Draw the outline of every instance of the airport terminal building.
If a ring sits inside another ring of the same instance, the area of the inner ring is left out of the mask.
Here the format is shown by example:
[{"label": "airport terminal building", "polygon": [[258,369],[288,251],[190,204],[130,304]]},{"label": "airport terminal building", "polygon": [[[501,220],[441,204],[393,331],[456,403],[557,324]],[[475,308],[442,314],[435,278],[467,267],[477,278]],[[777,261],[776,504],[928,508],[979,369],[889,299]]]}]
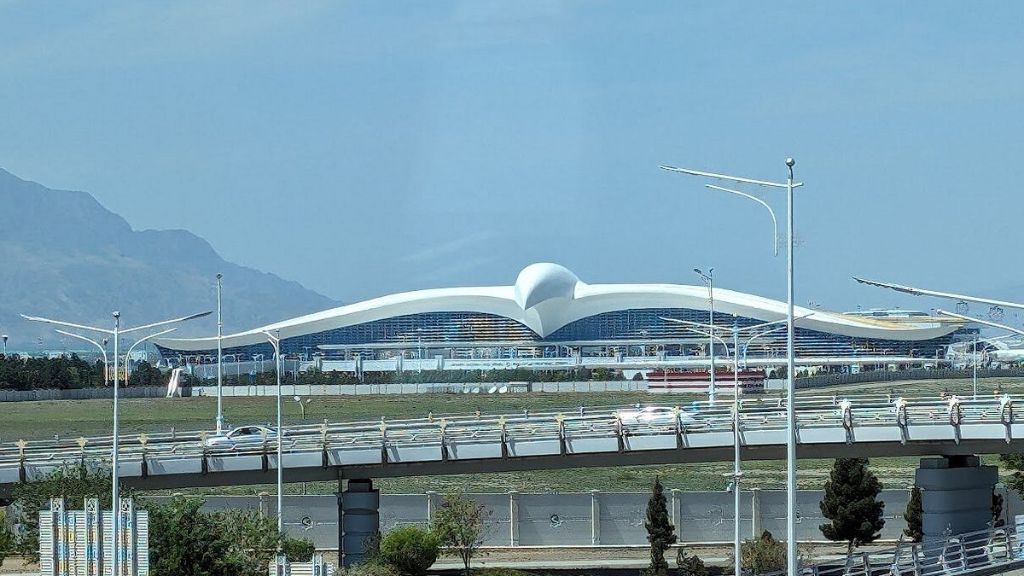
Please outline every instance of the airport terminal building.
[{"label": "airport terminal building", "polygon": [[[225,336],[221,339],[226,362],[274,357],[265,332],[280,336],[283,357],[320,361],[326,369],[346,369],[354,360],[402,368],[402,361],[431,361],[430,367],[467,366],[469,361],[510,361],[542,368],[544,359],[605,359],[646,358],[666,360],[707,357],[709,338],[700,327],[671,320],[705,324],[712,319],[708,286],[664,284],[588,284],[558,264],[538,263],[523,268],[513,285],[419,290],[380,297]],[[915,312],[891,311],[839,313],[797,307],[795,339],[797,357],[823,360],[884,356],[941,359],[950,343],[974,336],[960,321]],[[714,294],[715,356],[728,358],[734,345],[746,362],[785,357],[785,323],[759,328],[755,326],[786,319],[786,303],[717,287]],[[215,362],[217,341],[213,338],[160,339],[155,342],[163,358],[173,364]]]}]

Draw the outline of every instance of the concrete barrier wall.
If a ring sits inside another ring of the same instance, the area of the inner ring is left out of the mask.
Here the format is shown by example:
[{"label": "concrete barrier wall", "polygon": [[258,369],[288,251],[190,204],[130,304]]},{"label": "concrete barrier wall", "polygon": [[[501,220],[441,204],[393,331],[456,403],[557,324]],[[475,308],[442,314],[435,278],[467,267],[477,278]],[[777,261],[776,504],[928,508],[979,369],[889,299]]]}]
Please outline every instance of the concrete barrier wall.
[{"label": "concrete barrier wall", "polygon": [[[600,545],[604,546],[647,545],[644,521],[649,493],[609,493],[533,494],[512,492],[503,494],[471,494],[487,510],[485,544],[489,546],[523,546]],[[733,537],[733,495],[725,492],[689,492],[666,490],[670,516],[674,521],[681,542],[692,543],[731,542]],[[337,499],[334,495],[285,496],[285,529],[292,536],[309,539],[320,549],[337,549]],[[780,540],[786,533],[786,492],[774,490],[754,490],[741,493],[741,534],[745,540],[767,529]],[[428,526],[433,509],[437,510],[443,500],[439,494],[394,495],[382,494],[380,515],[383,532],[408,524]],[[801,541],[823,541],[819,526],[825,522],[818,505],[823,491],[800,491],[798,495],[797,535]],[[886,523],[882,533],[882,539],[897,540],[905,527],[903,516],[910,493],[906,490],[883,490]],[[252,508],[273,515],[277,509],[274,495],[207,497],[206,509]],[[1003,490],[1005,519],[1024,512],[1024,503],[1016,492]]]}]

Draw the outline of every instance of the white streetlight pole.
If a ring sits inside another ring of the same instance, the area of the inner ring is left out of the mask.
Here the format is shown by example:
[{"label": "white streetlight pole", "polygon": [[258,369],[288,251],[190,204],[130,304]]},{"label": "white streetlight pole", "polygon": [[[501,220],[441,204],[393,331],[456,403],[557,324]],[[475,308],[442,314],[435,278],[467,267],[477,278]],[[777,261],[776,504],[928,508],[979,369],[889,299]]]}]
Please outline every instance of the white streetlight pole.
[{"label": "white streetlight pole", "polygon": [[117,574],[121,551],[118,546],[120,525],[119,502],[119,380],[119,338],[121,334],[138,331],[206,316],[211,312],[205,312],[121,330],[120,323],[120,311],[113,312],[114,324],[113,330],[39,317],[20,315],[27,320],[113,335],[114,352],[114,363],[112,450],[112,509],[113,517],[111,533],[112,548],[114,552],[112,560],[112,574]]},{"label": "white streetlight pole", "polygon": [[[267,331],[263,332],[275,351],[276,371],[276,386],[277,390],[276,397],[277,427],[277,526],[279,534],[283,534],[283,442],[284,430],[282,426],[282,394],[281,371],[280,332],[278,329],[274,335]],[[280,552],[280,544],[277,551]]]},{"label": "white streetlight pole", "polygon": [[222,329],[223,325],[222,318],[222,273],[216,274],[217,286],[217,351],[218,355],[217,360],[217,400],[216,433],[219,435],[223,433],[223,407],[222,385],[223,372]]},{"label": "white streetlight pole", "polygon": [[716,397],[716,381],[715,366],[714,343],[714,299],[713,286],[714,282],[713,277],[714,268],[709,268],[707,275],[698,268],[692,269],[707,283],[709,292],[709,344],[710,374],[710,381],[708,393],[709,403],[714,405]]},{"label": "white streetlight pole", "polygon": [[3,334],[0,338],[2,338],[3,344],[3,354],[6,358],[7,354],[7,342],[9,337],[7,334]]},{"label": "white streetlight pole", "polygon": [[[793,190],[803,184],[793,180],[793,168],[795,161],[788,157],[785,162],[788,169],[788,176],[785,183],[772,182],[668,166],[660,166],[664,170],[702,177],[770,188],[785,189],[787,193],[787,383],[787,572],[792,575],[797,573],[796,533],[796,425],[794,401],[795,397],[794,374],[795,369],[794,344],[794,214]],[[734,193],[750,198],[748,194],[727,189],[725,191]],[[763,201],[759,201],[767,208],[774,218],[774,211]]]}]

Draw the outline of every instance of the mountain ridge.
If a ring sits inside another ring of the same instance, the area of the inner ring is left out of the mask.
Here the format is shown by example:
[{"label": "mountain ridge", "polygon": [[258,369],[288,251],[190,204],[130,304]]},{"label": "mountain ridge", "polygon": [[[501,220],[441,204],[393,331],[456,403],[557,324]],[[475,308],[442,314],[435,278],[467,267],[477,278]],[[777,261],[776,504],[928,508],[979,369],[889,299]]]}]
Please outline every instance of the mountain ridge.
[{"label": "mountain ridge", "polygon": [[[10,335],[9,349],[29,351],[82,347],[63,341],[49,326],[25,321],[18,314],[42,316],[78,323],[112,327],[111,311],[120,310],[124,324],[131,326],[216,308],[216,273],[224,274],[224,332],[246,329],[297,315],[335,306],[339,303],[294,281],[224,260],[208,241],[184,229],[136,230],[122,217],[106,208],[88,192],[52,189],[0,169],[0,331]],[[175,335],[208,335],[216,331],[215,317],[181,325]]]}]

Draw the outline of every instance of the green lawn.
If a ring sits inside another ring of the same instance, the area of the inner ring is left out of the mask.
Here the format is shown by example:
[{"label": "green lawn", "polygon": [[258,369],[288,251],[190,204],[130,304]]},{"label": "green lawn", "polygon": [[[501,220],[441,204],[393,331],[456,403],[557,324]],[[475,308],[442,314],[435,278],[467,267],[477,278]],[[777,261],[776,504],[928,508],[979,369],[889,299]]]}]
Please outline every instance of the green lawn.
[{"label": "green lawn", "polygon": [[[485,474],[462,476],[382,479],[377,483],[388,493],[462,488],[473,491],[525,491],[648,490],[655,476],[661,476],[670,488],[713,490],[723,489],[732,463],[709,463],[697,465],[678,465]],[[473,412],[493,413],[576,409],[580,405],[619,405],[637,402],[688,402],[697,396],[656,396],[645,393],[572,394],[533,394],[525,395],[482,395],[444,394],[342,397],[315,397],[307,406],[305,422],[372,420],[383,414],[393,418]],[[56,432],[66,437],[109,433],[111,402],[90,400],[9,403],[0,405],[0,442],[10,442],[19,438],[36,439],[52,437]],[[127,433],[212,428],[216,407],[215,397],[194,398],[121,400],[121,428]],[[802,395],[823,394],[895,393],[936,396],[945,389],[968,397],[972,391],[971,380],[944,380],[858,385],[798,392]],[[225,418],[232,424],[264,423],[275,419],[274,398],[225,398]],[[875,458],[871,466],[888,487],[904,487],[911,484],[916,458]],[[769,489],[784,487],[784,466],[781,461],[744,463],[745,486]],[[827,477],[831,460],[804,460],[800,462],[799,484],[807,488],[820,488]],[[1014,394],[1024,393],[1023,384],[1007,379],[980,379],[979,394],[991,395],[995,386]],[[330,482],[290,486],[290,491],[333,492],[338,487]],[[299,407],[290,397],[285,400],[284,416],[287,423],[301,422]],[[252,493],[266,488],[246,487],[234,489],[216,488],[214,492]]]}]

